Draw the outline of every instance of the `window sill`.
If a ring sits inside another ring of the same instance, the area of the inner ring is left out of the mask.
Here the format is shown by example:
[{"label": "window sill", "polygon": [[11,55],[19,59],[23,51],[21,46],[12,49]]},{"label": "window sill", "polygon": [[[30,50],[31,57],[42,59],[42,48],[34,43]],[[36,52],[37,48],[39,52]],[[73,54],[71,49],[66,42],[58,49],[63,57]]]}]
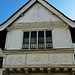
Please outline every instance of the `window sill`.
[{"label": "window sill", "polygon": [[28,50],[24,49],[18,50],[3,50],[3,53],[8,54],[58,54],[61,53],[59,54],[66,53],[74,53],[74,49],[72,48],[68,48],[70,49],[66,48],[64,49],[36,49]]}]

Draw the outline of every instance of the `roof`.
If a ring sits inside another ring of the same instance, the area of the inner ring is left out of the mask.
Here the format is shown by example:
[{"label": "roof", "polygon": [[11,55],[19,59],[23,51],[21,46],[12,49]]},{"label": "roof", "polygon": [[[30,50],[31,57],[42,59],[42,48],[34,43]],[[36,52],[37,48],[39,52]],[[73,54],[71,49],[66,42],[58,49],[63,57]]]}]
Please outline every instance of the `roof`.
[{"label": "roof", "polygon": [[[46,1],[44,0],[30,0],[24,5],[16,12],[3,23],[0,25],[0,31],[4,30],[6,28],[10,25],[22,15],[20,14],[22,14],[26,11],[34,4],[37,2],[41,3],[43,5],[52,12],[64,21],[66,24],[72,26],[70,27],[75,27],[75,21],[73,20],[72,20],[66,16],[54,7]],[[16,15],[17,15],[17,16],[16,17]]]}]

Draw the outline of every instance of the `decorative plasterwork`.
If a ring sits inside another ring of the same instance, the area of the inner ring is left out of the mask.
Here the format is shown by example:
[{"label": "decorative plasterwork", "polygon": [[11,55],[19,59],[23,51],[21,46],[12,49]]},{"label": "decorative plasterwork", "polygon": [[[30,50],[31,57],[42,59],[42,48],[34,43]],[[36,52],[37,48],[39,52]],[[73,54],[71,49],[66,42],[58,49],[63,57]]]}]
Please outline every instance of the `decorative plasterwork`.
[{"label": "decorative plasterwork", "polygon": [[36,12],[32,14],[31,13],[30,19],[35,21],[39,20],[37,21],[44,19],[44,17],[42,13],[40,12]]},{"label": "decorative plasterwork", "polygon": [[26,67],[30,65],[33,66],[39,66],[41,67],[44,66],[42,67],[47,66],[45,67],[49,66],[47,67],[52,66],[53,68],[54,64],[56,66],[57,65],[61,66],[60,65],[64,66],[63,65],[65,66],[71,64],[69,65],[73,65],[74,64],[74,60],[73,55],[72,53],[67,53],[69,54],[66,53],[62,54],[64,53],[60,54],[49,54],[49,52],[47,53],[40,54],[42,53],[38,54],[34,53],[36,54],[21,54],[17,55],[19,54],[15,55],[16,54],[8,55],[6,56],[3,61],[4,63],[3,62],[3,67],[18,67],[16,66],[21,67]]},{"label": "decorative plasterwork", "polygon": [[28,54],[27,57],[27,64],[48,64],[48,55],[44,54],[33,54],[35,55],[31,54]]},{"label": "decorative plasterwork", "polygon": [[25,55],[8,55],[6,58],[6,65],[11,65],[9,66],[16,65],[24,65],[25,63]]},{"label": "decorative plasterwork", "polygon": [[50,59],[49,57],[50,63],[55,64],[68,64],[73,63],[73,59],[72,61],[73,55],[63,54],[59,55],[61,54],[54,55],[56,54],[51,54],[53,55],[49,55]]}]

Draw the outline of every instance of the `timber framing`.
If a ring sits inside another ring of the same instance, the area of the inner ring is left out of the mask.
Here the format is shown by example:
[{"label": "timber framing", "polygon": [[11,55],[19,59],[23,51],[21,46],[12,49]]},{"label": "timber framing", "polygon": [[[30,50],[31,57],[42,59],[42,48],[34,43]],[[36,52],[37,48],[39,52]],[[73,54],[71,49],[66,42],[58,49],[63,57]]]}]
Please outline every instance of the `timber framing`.
[{"label": "timber framing", "polygon": [[43,67],[38,68],[36,67],[29,68],[25,67],[26,68],[6,68],[3,72],[4,74],[3,75],[7,74],[8,75],[12,73],[14,74],[17,73],[29,74],[30,73],[45,73],[49,74],[54,73],[66,73],[75,74],[75,68],[65,68],[67,67],[63,68],[55,67],[54,68],[48,67],[43,68]]},{"label": "timber framing", "polygon": [[12,54],[10,55],[15,54],[37,54],[35,53],[40,54],[40,53],[43,54],[48,54],[48,53],[52,54],[56,54],[69,53],[74,53],[74,49],[72,48],[70,49],[50,49],[52,50],[48,49],[38,49],[34,50],[36,49],[32,50],[23,50],[25,49],[21,50],[10,50],[12,51],[8,50],[4,50],[2,51],[5,55]]}]

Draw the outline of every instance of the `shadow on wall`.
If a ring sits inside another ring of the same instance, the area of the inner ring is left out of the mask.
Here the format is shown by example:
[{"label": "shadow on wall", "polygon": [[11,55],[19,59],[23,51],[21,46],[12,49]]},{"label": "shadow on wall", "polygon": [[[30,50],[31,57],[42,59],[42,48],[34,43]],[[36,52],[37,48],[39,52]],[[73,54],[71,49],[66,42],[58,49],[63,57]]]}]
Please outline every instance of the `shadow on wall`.
[{"label": "shadow on wall", "polygon": [[0,31],[0,47],[3,51],[4,50],[6,37],[7,31],[5,29],[4,31]]},{"label": "shadow on wall", "polygon": [[73,44],[74,42],[75,44],[75,28],[70,27],[71,36]]}]

